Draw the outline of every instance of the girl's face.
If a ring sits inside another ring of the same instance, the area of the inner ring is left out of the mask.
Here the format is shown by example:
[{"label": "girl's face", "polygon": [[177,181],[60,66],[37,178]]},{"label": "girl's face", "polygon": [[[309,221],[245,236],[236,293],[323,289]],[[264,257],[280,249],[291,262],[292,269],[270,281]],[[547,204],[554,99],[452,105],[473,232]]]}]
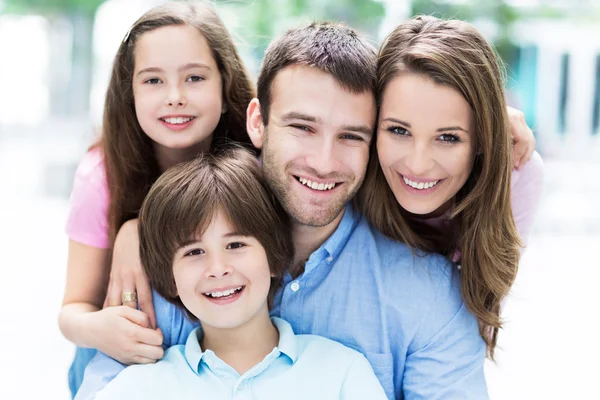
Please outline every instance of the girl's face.
[{"label": "girl's face", "polygon": [[147,32],[140,36],[136,43],[133,82],[132,80],[136,114],[140,125],[144,132],[153,140],[158,151],[166,149],[175,149],[179,150],[197,148],[201,150],[209,149],[213,133],[223,112],[221,75],[204,36],[194,27],[182,25],[163,27]]},{"label": "girl's face", "polygon": [[271,279],[271,275],[265,250],[256,238],[241,235],[234,231],[224,214],[220,210],[201,237],[196,237],[192,243],[186,245],[177,251],[174,257],[173,270],[179,296],[185,307],[201,321],[203,326],[224,329],[232,329],[251,324],[261,318],[269,319],[267,300]]},{"label": "girl's face", "polygon": [[424,75],[403,73],[388,82],[383,94],[378,125],[377,149],[381,167],[385,177],[399,204],[410,213],[423,215],[436,212],[444,212],[452,203],[455,196],[468,179],[473,167],[475,148],[475,136],[472,109],[461,94],[451,87],[440,85]]}]

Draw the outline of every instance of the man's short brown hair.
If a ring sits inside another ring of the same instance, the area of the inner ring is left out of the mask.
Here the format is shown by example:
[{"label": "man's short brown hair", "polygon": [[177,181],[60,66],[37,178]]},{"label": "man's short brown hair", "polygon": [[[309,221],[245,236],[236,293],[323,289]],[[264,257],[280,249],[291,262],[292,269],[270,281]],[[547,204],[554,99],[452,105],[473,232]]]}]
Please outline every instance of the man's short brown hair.
[{"label": "man's short brown hair", "polygon": [[369,44],[353,29],[342,23],[336,22],[314,22],[308,26],[289,30],[282,36],[271,43],[265,53],[258,78],[257,95],[261,108],[262,122],[267,127],[271,96],[271,86],[277,74],[286,67],[294,65],[301,65],[313,67],[332,75],[343,88],[353,93],[374,92],[376,77],[376,50]]},{"label": "man's short brown hair", "polygon": [[[189,240],[204,233],[213,220],[218,211],[223,212],[236,232],[256,238],[265,249],[270,270],[273,275],[268,301],[270,306],[275,292],[279,287],[284,274],[293,259],[293,249],[289,218],[267,186],[257,159],[247,150],[240,148],[222,150],[215,155],[205,154],[192,161],[180,164],[168,170],[156,181],[143,203],[139,216],[140,255],[143,267],[154,289],[167,300],[185,310],[177,292],[173,271],[174,254]],[[189,318],[196,318],[188,312]]]}]

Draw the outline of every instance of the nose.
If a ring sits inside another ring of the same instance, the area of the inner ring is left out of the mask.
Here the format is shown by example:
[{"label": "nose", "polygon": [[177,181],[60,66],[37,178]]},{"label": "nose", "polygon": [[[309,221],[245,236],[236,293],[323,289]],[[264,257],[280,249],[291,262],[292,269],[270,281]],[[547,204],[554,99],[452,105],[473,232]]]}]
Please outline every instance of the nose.
[{"label": "nose", "polygon": [[186,101],[185,96],[181,87],[177,84],[172,84],[169,88],[166,98],[166,102],[168,106],[173,107],[182,107],[186,105]]},{"label": "nose", "polygon": [[307,166],[315,171],[320,177],[324,177],[329,174],[339,172],[338,170],[340,162],[341,153],[339,148],[336,144],[335,138],[327,137],[322,137],[318,140],[315,140],[314,145],[312,146],[310,155],[306,157],[306,162]]},{"label": "nose", "polygon": [[417,176],[425,175],[428,171],[432,169],[434,163],[431,152],[432,150],[428,147],[426,143],[415,143],[411,150],[406,158],[406,164],[409,169],[411,173]]},{"label": "nose", "polygon": [[233,268],[231,264],[227,262],[226,258],[222,256],[214,256],[209,260],[209,264],[206,273],[208,278],[213,279],[218,279],[229,275],[233,272]]}]

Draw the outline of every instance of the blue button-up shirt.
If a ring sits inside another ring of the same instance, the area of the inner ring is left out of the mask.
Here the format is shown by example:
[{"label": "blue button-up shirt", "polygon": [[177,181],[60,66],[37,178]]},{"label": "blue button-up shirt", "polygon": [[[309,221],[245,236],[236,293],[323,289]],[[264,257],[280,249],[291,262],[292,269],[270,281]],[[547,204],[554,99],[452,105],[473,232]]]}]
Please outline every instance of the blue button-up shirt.
[{"label": "blue button-up shirt", "polygon": [[278,400],[282,398],[289,400],[329,400],[333,399],[356,400],[385,400],[386,396],[369,363],[363,355],[336,342],[314,335],[295,335],[288,322],[274,317],[272,320],[279,332],[279,344],[260,363],[241,375],[219,358],[210,350],[203,352],[199,342],[200,328],[193,329],[185,345],[176,345],[167,350],[162,360],[154,364],[132,366],[121,373],[97,395],[96,400],[131,400],[176,399],[180,400],[206,398],[217,400],[239,399],[244,400]]},{"label": "blue button-up shirt", "polygon": [[[338,228],[326,242],[310,256],[303,274],[294,280],[289,276],[276,297],[272,314],[287,320],[298,334],[310,333],[323,336],[340,342],[363,353],[371,364],[389,399],[488,399],[484,374],[485,344],[480,336],[477,320],[467,309],[462,300],[459,270],[441,256],[414,253],[404,244],[391,240],[370,226],[360,214],[348,206]],[[165,345],[183,343],[194,325],[187,321],[181,312],[155,295],[155,307],[159,324],[165,336]],[[117,374],[124,367],[100,354],[90,363],[77,399],[84,399]]]}]

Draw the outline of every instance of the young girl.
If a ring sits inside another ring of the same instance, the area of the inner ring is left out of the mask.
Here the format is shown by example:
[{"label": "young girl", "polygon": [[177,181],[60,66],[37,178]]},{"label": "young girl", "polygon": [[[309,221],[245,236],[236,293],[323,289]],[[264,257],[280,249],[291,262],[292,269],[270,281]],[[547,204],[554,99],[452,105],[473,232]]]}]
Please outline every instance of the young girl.
[{"label": "young girl", "polygon": [[142,206],[139,218],[140,254],[144,269],[158,294],[187,312],[191,319],[200,320],[201,327],[191,331],[185,344],[172,346],[166,352],[164,358],[155,364],[133,366],[125,369],[94,398],[98,399],[194,399],[208,396],[212,399],[280,399],[284,392],[287,399],[387,399],[367,359],[358,352],[326,338],[313,335],[295,335],[288,321],[275,317],[269,318],[269,306],[293,257],[291,229],[286,213],[269,190],[255,157],[246,150],[238,149],[226,151],[215,156],[207,155],[177,166],[164,173],[153,186]]},{"label": "young girl", "polygon": [[396,28],[383,43],[378,58],[378,74],[377,93],[380,106],[377,139],[359,201],[363,212],[375,227],[387,235],[422,250],[441,253],[452,259],[461,270],[463,296],[466,304],[479,321],[481,334],[487,345],[489,355],[492,359],[500,326],[500,305],[516,277],[520,247],[525,243],[541,193],[543,178],[542,162],[537,152],[530,161],[513,171],[512,151],[501,70],[493,49],[470,24],[460,21],[446,21],[431,17],[416,17]]},{"label": "young girl", "polygon": [[159,331],[152,329],[155,325],[151,297],[140,301],[141,311],[136,310],[136,284],[146,277],[142,275],[123,281],[122,287],[111,288],[119,293],[119,302],[129,306],[102,308],[107,292],[112,250],[116,234],[125,221],[135,218],[152,183],[168,168],[230,142],[251,143],[245,132],[245,113],[247,105],[254,95],[254,89],[230,36],[222,22],[210,6],[201,4],[195,5],[177,2],[161,5],[149,11],[134,23],[118,49],[106,97],[101,140],[85,156],[76,173],[67,228],[69,243],[67,279],[63,304],[59,319],[60,328],[64,336],[79,346],[69,377],[71,392],[75,393],[81,381],[84,368],[96,348],[124,363],[142,363],[153,362],[162,356],[162,337]]}]

